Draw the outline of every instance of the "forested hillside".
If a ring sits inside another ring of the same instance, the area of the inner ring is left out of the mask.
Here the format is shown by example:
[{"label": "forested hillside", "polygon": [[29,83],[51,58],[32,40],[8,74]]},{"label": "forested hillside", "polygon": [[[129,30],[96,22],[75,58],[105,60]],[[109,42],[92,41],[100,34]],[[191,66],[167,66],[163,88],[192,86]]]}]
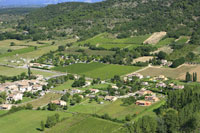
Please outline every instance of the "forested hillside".
[{"label": "forested hillside", "polygon": [[108,0],[103,2],[90,4],[88,3],[65,3],[54,5],[50,5],[44,8],[38,9],[37,11],[33,12],[27,16],[24,20],[20,22],[18,28],[30,31],[30,33],[35,34],[41,34],[43,30],[49,31],[47,37],[51,37],[56,34],[57,35],[78,35],[80,38],[85,39],[95,35],[106,31],[114,33],[120,38],[127,37],[133,35],[143,34],[150,33],[157,31],[167,31],[169,36],[179,37],[181,35],[191,35],[194,37],[192,39],[193,43],[198,43],[196,33],[199,33],[198,29],[200,20],[199,21],[200,11],[200,1],[196,0],[132,0]]}]

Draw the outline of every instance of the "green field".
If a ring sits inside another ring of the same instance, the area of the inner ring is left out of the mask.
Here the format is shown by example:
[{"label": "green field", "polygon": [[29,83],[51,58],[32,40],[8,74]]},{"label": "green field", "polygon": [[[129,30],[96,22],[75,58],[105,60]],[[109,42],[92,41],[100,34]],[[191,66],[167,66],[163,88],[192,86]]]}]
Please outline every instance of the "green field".
[{"label": "green field", "polygon": [[133,72],[140,69],[140,67],[130,66],[115,65],[111,64],[96,63],[92,63],[86,64],[81,63],[77,64],[74,64],[69,66],[63,67],[56,67],[52,69],[54,70],[64,72],[72,73],[76,74],[85,75],[87,77],[104,79],[108,79],[113,77],[115,75],[120,75],[120,76],[125,74]]},{"label": "green field", "polygon": [[55,114],[55,113],[59,113],[61,119],[64,118],[71,117],[71,114],[62,112],[46,111],[36,111],[30,110],[32,111],[26,110],[22,110],[24,111],[21,111],[8,115],[5,116],[0,118],[0,132],[5,133],[34,133],[41,132],[37,129],[40,129],[40,123],[42,120],[46,122],[47,116],[51,116]]},{"label": "green field", "polygon": [[100,34],[96,36],[85,41],[75,43],[78,45],[82,45],[87,43],[91,43],[89,44],[97,46],[100,47],[102,47],[108,49],[116,47],[122,48],[126,48],[127,46],[127,48],[134,47],[138,46],[144,42],[150,35],[137,36],[128,38],[120,39],[115,38],[113,35],[107,33],[104,33]]},{"label": "green field", "polygon": [[47,130],[47,133],[58,133],[56,132],[63,133],[98,133],[109,133],[113,132],[114,133],[119,131],[122,126],[121,124],[116,123],[109,121],[100,119],[85,115],[78,115],[63,121],[63,122],[58,124],[54,127],[49,130]]},{"label": "green field", "polygon": [[[27,74],[27,69],[19,68],[15,68],[3,66],[0,66],[0,75],[11,76],[15,76],[21,74],[22,72],[26,72]],[[55,75],[55,73],[51,73],[35,70],[31,70],[33,74],[37,74],[35,75],[39,74],[44,76],[47,77]]]}]

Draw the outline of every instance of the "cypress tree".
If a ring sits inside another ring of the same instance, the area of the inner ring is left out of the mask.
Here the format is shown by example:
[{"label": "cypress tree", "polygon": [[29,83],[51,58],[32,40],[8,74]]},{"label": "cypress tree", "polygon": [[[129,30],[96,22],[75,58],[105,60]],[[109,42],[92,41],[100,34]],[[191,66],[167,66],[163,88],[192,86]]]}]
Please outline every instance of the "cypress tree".
[{"label": "cypress tree", "polygon": [[190,73],[188,71],[186,74],[186,80],[185,78],[186,82],[192,81],[192,78]]}]

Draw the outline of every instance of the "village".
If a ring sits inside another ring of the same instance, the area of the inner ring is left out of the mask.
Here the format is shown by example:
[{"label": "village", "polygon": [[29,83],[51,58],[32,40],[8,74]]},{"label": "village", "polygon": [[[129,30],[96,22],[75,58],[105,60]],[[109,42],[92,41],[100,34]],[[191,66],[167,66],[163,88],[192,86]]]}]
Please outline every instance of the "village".
[{"label": "village", "polygon": [[[4,103],[0,105],[0,109],[5,110],[10,110],[14,106],[20,106],[20,104],[16,104],[23,99],[24,94],[28,93],[37,94],[37,98],[43,97],[45,95],[50,92],[57,93],[64,95],[69,94],[72,99],[79,97],[80,101],[76,103],[80,103],[81,99],[87,99],[94,100],[100,104],[104,104],[104,101],[114,102],[119,99],[124,99],[132,97],[136,100],[133,104],[140,106],[150,106],[155,103],[161,100],[165,99],[165,90],[179,90],[184,89],[184,85],[180,85],[172,82],[166,77],[162,75],[156,77],[144,76],[138,73],[132,73],[123,77],[121,80],[124,84],[124,88],[128,88],[128,91],[126,93],[122,94],[119,93],[123,88],[114,83],[110,83],[110,81],[101,81],[100,84],[110,84],[110,88],[106,90],[90,88],[91,84],[91,80],[86,80],[83,86],[78,88],[74,87],[70,89],[59,91],[53,91],[53,86],[48,90],[46,90],[42,87],[48,85],[48,80],[44,78],[44,77],[40,75],[36,75],[36,79],[28,80],[23,80],[19,81],[2,83],[0,86],[0,93],[5,92],[7,97]],[[70,102],[66,101],[61,98],[59,99],[50,101],[51,105],[52,103],[61,107],[70,106],[75,106]],[[135,83],[139,84],[139,90],[132,90],[129,83]],[[76,75],[74,80],[78,80],[80,77]],[[113,93],[108,92],[113,89]],[[83,89],[86,87],[91,89]]]}]

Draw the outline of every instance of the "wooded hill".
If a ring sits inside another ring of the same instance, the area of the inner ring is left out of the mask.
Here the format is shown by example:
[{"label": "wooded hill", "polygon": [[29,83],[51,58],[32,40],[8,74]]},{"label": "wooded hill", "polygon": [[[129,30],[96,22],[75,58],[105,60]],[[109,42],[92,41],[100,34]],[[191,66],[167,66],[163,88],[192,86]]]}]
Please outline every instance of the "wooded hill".
[{"label": "wooded hill", "polygon": [[81,39],[85,39],[106,31],[107,32],[115,33],[120,38],[129,37],[127,36],[142,34],[152,33],[158,31],[167,31],[169,36],[178,37],[181,35],[191,35],[193,43],[199,43],[197,34],[200,33],[199,29],[200,19],[199,20],[200,12],[200,0],[108,0],[103,2],[95,3],[76,3],[72,2],[67,3],[63,3],[55,5],[50,5],[44,8],[41,8],[29,14],[24,20],[20,22],[18,28],[30,31],[31,34],[45,34],[41,31],[48,31],[48,37],[51,37],[55,35],[65,36],[70,34],[74,35],[78,35]]}]

